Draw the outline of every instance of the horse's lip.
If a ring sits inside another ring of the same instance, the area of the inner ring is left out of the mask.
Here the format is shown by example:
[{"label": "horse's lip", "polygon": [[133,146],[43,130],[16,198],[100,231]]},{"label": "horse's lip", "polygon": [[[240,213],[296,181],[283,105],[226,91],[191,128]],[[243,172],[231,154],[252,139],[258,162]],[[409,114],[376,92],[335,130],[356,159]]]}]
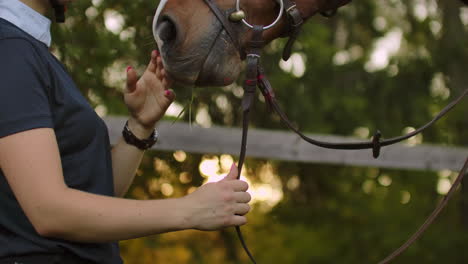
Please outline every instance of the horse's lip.
[{"label": "horse's lip", "polygon": [[[230,84],[235,81],[239,73],[234,68],[236,67],[226,67],[226,65],[232,66],[233,59],[232,58],[233,55],[238,56],[238,53],[232,42],[225,40],[230,38],[225,29],[221,29],[214,39],[211,47],[206,55],[195,82],[196,85],[205,86],[225,86]],[[212,74],[206,74],[209,73],[218,73],[213,76]],[[228,59],[226,61],[226,55]],[[223,73],[220,76],[219,73]]]},{"label": "horse's lip", "polygon": [[219,39],[223,33],[223,32],[226,33],[224,28],[222,28],[216,36],[217,37],[213,38],[211,46],[208,50],[208,52],[203,60],[203,62],[200,67],[200,69],[198,73],[198,75],[195,81],[195,85],[202,86],[204,86],[205,81],[203,77],[206,69],[209,68],[207,64],[209,60],[210,57],[214,55],[211,54],[215,51],[215,46]]}]

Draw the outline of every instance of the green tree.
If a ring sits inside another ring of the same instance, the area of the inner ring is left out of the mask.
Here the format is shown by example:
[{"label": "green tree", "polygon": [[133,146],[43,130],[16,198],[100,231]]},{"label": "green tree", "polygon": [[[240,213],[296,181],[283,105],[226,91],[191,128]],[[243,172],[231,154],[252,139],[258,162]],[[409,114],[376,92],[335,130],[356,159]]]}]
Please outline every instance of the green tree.
[{"label": "green tree", "polygon": [[[386,137],[402,134],[405,129],[422,125],[466,87],[468,80],[466,69],[468,61],[468,11],[456,1],[414,0],[405,1],[387,0],[362,0],[353,2],[331,19],[314,17],[306,24],[297,44],[292,64],[279,64],[284,40],[273,41],[265,50],[263,60],[279,101],[290,117],[305,132],[346,135],[361,135],[362,131],[372,133],[379,128]],[[247,171],[252,184],[270,184],[274,179],[283,196],[272,208],[258,201],[249,217],[250,224],[243,228],[248,243],[260,263],[375,263],[403,242],[427,216],[441,196],[436,190],[441,176],[453,177],[454,174],[273,161],[247,159]],[[75,1],[67,14],[67,24],[54,27],[54,53],[65,63],[80,88],[100,113],[110,115],[126,115],[120,90],[123,86],[126,66],[131,65],[142,71],[155,45],[151,33],[151,20],[157,3],[152,1],[113,0],[103,1]],[[186,231],[121,242],[123,256],[128,263],[249,263],[234,234],[229,230],[218,232]],[[143,199],[165,198],[185,195],[205,180],[199,168],[201,162],[208,159],[222,161],[222,157],[207,155],[180,153],[151,152],[145,157],[128,197]],[[462,222],[461,197],[457,196],[433,226],[395,263],[467,263],[465,257],[467,217]],[[181,121],[191,121],[202,108],[207,111],[213,124],[241,127],[240,97],[237,84],[225,88],[176,87],[179,105],[189,105],[193,115],[183,114]],[[468,130],[467,107],[465,102],[423,135],[422,142],[450,145],[467,146]],[[285,129],[277,117],[260,101],[255,104],[252,117],[252,126],[269,129]],[[221,99],[228,104],[216,103]]]}]

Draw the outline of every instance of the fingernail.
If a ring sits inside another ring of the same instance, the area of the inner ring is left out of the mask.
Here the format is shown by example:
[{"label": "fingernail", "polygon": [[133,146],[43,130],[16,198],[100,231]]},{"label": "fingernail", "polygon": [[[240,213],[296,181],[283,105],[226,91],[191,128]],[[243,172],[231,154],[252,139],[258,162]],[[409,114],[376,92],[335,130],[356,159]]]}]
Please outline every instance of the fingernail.
[{"label": "fingernail", "polygon": [[232,171],[233,170],[236,168],[236,164],[234,163],[233,163],[230,170]]},{"label": "fingernail", "polygon": [[170,96],[172,93],[170,90],[165,90],[165,96]]},{"label": "fingernail", "polygon": [[160,54],[158,50],[154,50],[155,55],[158,56]]},{"label": "fingernail", "polygon": [[133,68],[130,66],[129,65],[126,69],[126,73],[127,72]]}]

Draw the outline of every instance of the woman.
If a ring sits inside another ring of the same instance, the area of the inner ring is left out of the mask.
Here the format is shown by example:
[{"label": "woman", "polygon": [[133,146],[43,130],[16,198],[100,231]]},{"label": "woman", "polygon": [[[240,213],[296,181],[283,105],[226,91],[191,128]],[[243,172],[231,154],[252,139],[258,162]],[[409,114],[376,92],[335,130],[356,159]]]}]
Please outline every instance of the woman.
[{"label": "woman", "polygon": [[54,7],[64,5],[72,0],[56,0],[54,4],[47,0],[0,0],[0,215],[0,263],[71,263],[122,263],[116,241],[184,229],[214,230],[245,224],[250,201],[246,183],[235,179],[237,170],[234,164],[227,177],[219,182],[205,185],[186,197],[175,199],[140,201],[118,198],[125,194],[131,183],[144,151],[155,143],[156,135],[153,129],[174,98],[157,52],[152,53],[148,67],[139,80],[133,68],[127,68],[127,87],[124,97],[130,116],[122,137],[111,150],[105,124],[95,113],[76,87],[63,66],[49,51],[50,41],[50,20],[44,16]]}]

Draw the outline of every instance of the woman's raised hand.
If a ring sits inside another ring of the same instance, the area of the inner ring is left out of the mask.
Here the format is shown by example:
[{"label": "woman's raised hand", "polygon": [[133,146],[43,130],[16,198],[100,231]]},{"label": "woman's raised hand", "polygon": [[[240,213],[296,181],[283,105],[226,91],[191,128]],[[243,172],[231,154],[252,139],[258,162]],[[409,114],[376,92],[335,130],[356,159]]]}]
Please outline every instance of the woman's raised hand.
[{"label": "woman's raised hand", "polygon": [[251,199],[250,194],[246,192],[249,186],[246,182],[237,179],[238,170],[234,163],[229,173],[224,179],[218,182],[205,184],[184,198],[188,203],[188,207],[190,219],[187,219],[191,228],[207,231],[216,230],[227,227],[245,225],[247,221],[245,216],[250,210],[248,203]]},{"label": "woman's raised hand", "polygon": [[131,114],[131,122],[128,123],[132,126],[138,125],[147,130],[151,133],[157,121],[161,119],[169,106],[175,100],[175,95],[173,91],[169,89],[171,85],[171,81],[168,79],[162,63],[161,57],[157,51],[153,51],[151,55],[151,59],[143,75],[139,79],[135,70],[131,67],[127,67],[127,82],[126,89],[124,93],[124,100]]}]

